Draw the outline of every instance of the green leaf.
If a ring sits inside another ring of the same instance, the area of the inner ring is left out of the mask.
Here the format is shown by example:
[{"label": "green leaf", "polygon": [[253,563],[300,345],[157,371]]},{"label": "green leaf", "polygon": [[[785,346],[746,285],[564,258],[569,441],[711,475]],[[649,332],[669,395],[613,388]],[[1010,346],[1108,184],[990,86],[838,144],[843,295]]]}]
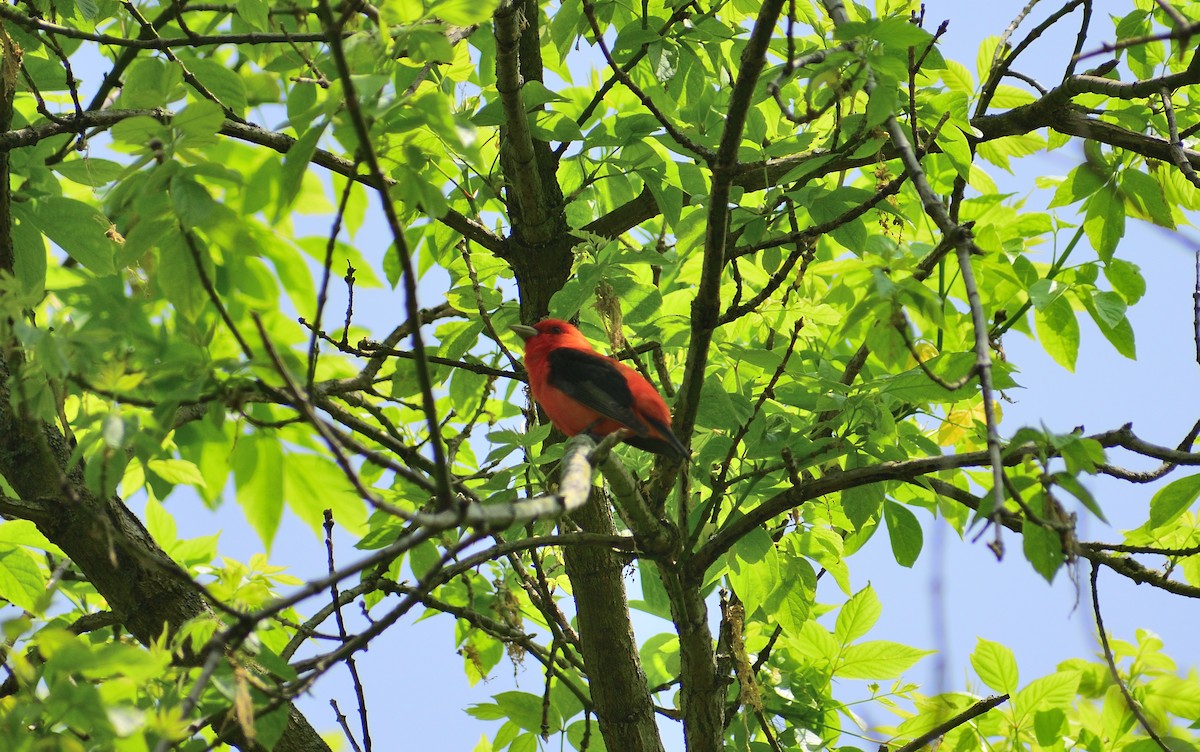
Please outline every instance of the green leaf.
[{"label": "green leaf", "polygon": [[206,187],[189,176],[178,175],[170,181],[170,196],[172,207],[185,229],[200,228],[211,232],[211,219],[218,215],[216,203]]},{"label": "green leaf", "polygon": [[168,551],[178,539],[177,525],[173,516],[168,512],[159,501],[152,497],[147,500],[144,512],[145,524],[148,531],[157,542]]},{"label": "green leaf", "polygon": [[1090,511],[1099,519],[1104,522],[1108,522],[1090,491],[1080,483],[1074,475],[1069,473],[1056,473],[1051,476],[1055,483],[1073,495]]},{"label": "green leaf", "polygon": [[729,577],[732,587],[751,613],[761,604],[766,602],[775,584],[779,579],[779,563],[774,544],[769,534],[763,528],[755,528],[734,545],[728,557],[729,565]]},{"label": "green leaf", "polygon": [[430,9],[430,15],[434,16],[449,24],[457,26],[469,26],[480,23],[491,18],[498,6],[498,0],[443,0],[433,4]]},{"label": "green leaf", "polygon": [[237,14],[252,28],[258,31],[267,31],[269,24],[269,13],[270,7],[267,0],[237,0],[236,4]]},{"label": "green leaf", "polygon": [[737,395],[738,399],[726,389],[716,375],[710,375],[705,379],[702,390],[702,397],[697,416],[697,425],[704,428],[718,429],[733,425],[740,425],[749,413],[748,405]]},{"label": "green leaf", "polygon": [[300,191],[304,177],[308,170],[319,140],[327,127],[329,121],[323,121],[304,132],[291,146],[283,157],[279,189],[276,197],[275,218],[278,222],[293,205]]},{"label": "green leaf", "polygon": [[274,749],[277,743],[282,737],[288,726],[290,718],[289,708],[285,706],[276,709],[270,712],[257,714],[254,719],[255,742],[265,749]]},{"label": "green leaf", "polygon": [[1058,533],[1032,521],[1025,520],[1022,527],[1023,551],[1027,559],[1036,571],[1044,577],[1048,582],[1052,582],[1057,572],[1065,561],[1060,537]]},{"label": "green leaf", "polygon": [[55,244],[94,273],[103,275],[115,273],[115,262],[116,244],[105,234],[111,224],[105,215],[90,205],[69,198],[47,197],[38,200],[29,216],[33,225]]},{"label": "green leaf", "polygon": [[169,233],[162,236],[157,244],[158,260],[155,279],[166,298],[185,318],[195,321],[208,302],[207,296],[190,249],[178,233]]},{"label": "green leaf", "polygon": [[284,477],[286,470],[282,445],[274,438],[251,434],[240,439],[235,446],[233,454],[234,480],[237,500],[248,520],[259,536],[268,552],[281,519],[284,502]]},{"label": "green leaf", "polygon": [[46,245],[43,235],[23,207],[19,205],[13,205],[12,209],[15,222],[12,226],[12,239],[14,251],[14,274],[20,285],[21,291],[32,298],[39,299],[43,296],[48,266]]},{"label": "green leaf", "polygon": [[284,481],[284,492],[288,507],[319,536],[324,520],[324,511],[329,508],[338,527],[354,535],[364,534],[367,515],[365,504],[344,473],[332,459],[318,455],[293,453],[287,459],[287,471]]},{"label": "green leaf", "polygon": [[0,597],[24,610],[35,613],[39,611],[38,601],[46,591],[46,579],[43,575],[35,558],[22,547],[0,544]]},{"label": "green leaf", "polygon": [[884,503],[885,519],[894,556],[899,565],[911,568],[918,557],[923,545],[923,531],[916,517],[907,507],[887,499]]},{"label": "green leaf", "polygon": [[1090,242],[1102,260],[1110,259],[1125,231],[1125,206],[1117,192],[1109,185],[1094,194],[1085,202],[1086,216],[1084,223],[1084,229]]},{"label": "green leaf", "polygon": [[95,21],[99,13],[99,7],[96,0],[75,0],[75,4],[80,12],[81,17],[88,21]]},{"label": "green leaf", "polygon": [[149,143],[153,140],[165,141],[169,136],[167,127],[157,120],[147,116],[136,116],[119,121],[111,128],[110,132],[116,142],[136,146],[150,153]]},{"label": "green leaf", "polygon": [[638,571],[642,594],[642,601],[638,602],[638,606],[643,610],[664,619],[670,619],[670,600],[657,569],[657,565],[652,562],[643,562]]},{"label": "green leaf", "polygon": [[680,665],[678,636],[672,633],[660,633],[649,638],[640,646],[639,651],[647,678],[652,686],[670,681],[679,675]]},{"label": "green leaf", "polygon": [[1048,207],[1053,208],[1072,204],[1094,194],[1104,186],[1105,180],[1091,164],[1085,163],[1071,170],[1067,177],[1058,187]]},{"label": "green leaf", "polygon": [[[933,402],[947,404],[971,398],[979,393],[977,381],[970,380],[957,390],[949,391],[929,378],[922,368],[914,367],[885,381],[883,388],[887,394],[908,402],[918,403]],[[975,366],[975,355],[971,352],[950,352],[938,355],[925,363],[926,367],[945,381],[956,382],[965,375]],[[1003,362],[994,362],[993,367],[993,381],[995,389],[1012,389],[1019,386],[1012,377],[1013,365]]]},{"label": "green leaf", "polygon": [[119,178],[125,170],[125,166],[113,161],[89,157],[66,160],[51,166],[54,171],[73,182],[92,187],[97,187],[109,184]]},{"label": "green leaf", "polygon": [[794,647],[797,653],[816,662],[832,664],[838,656],[840,648],[833,636],[813,619],[804,624],[800,636],[794,641]]},{"label": "green leaf", "polygon": [[[1098,301],[1093,298],[1084,297],[1083,302],[1085,307],[1101,332],[1119,354],[1131,359],[1136,359],[1136,345],[1133,327],[1123,313],[1125,306],[1123,299],[1115,293],[1105,292],[1098,295],[1110,296],[1104,300]],[[1119,303],[1122,314],[1114,323],[1109,324],[1117,307],[1113,303],[1114,298]],[[1101,311],[1096,302],[1108,303],[1107,311]]]},{"label": "green leaf", "polygon": [[1004,645],[978,637],[976,649],[970,656],[971,665],[985,685],[996,692],[1009,694],[1016,690],[1019,682],[1018,666],[1012,651]]},{"label": "green leaf", "polygon": [[1052,444],[1059,452],[1067,467],[1067,472],[1075,474],[1084,473],[1092,474],[1096,472],[1096,465],[1104,462],[1106,458],[1104,449],[1098,441],[1081,436],[1075,433],[1067,434],[1051,434],[1049,437]]},{"label": "green leaf", "polygon": [[810,619],[812,603],[811,595],[804,587],[785,587],[775,589],[782,592],[783,596],[777,606],[769,611],[769,615],[784,629],[786,634],[791,635],[799,634],[804,624]]},{"label": "green leaf", "polygon": [[923,650],[899,643],[884,641],[868,641],[851,645],[843,650],[835,670],[835,676],[844,679],[892,679],[897,678],[921,658],[936,652],[931,650]]},{"label": "green leaf", "polygon": [[1000,37],[996,36],[988,36],[982,40],[977,52],[976,63],[976,73],[980,82],[985,82],[989,77],[995,61],[996,51],[1000,43]]},{"label": "green leaf", "polygon": [[1105,275],[1115,291],[1123,297],[1128,305],[1132,305],[1138,302],[1146,292],[1146,283],[1138,266],[1134,263],[1115,258],[1111,258],[1104,266]]},{"label": "green leaf", "polygon": [[969,94],[974,91],[975,85],[974,77],[966,66],[954,60],[946,59],[946,67],[941,73],[941,78],[948,88],[953,92],[964,94]]},{"label": "green leaf", "polygon": [[173,458],[150,460],[147,464],[147,469],[169,483],[176,485],[182,484],[200,487],[204,487],[205,481],[198,467],[192,462],[186,460]]},{"label": "green leaf", "polygon": [[1058,363],[1073,372],[1079,351],[1080,334],[1079,325],[1073,310],[1065,297],[1058,297],[1054,302],[1044,308],[1035,310],[1035,326],[1039,338],[1049,355]]},{"label": "green leaf", "polygon": [[1026,719],[1030,713],[1055,709],[1069,710],[1074,700],[1080,676],[1078,671],[1064,671],[1060,671],[1032,681],[1013,696],[1012,701],[1014,713],[1018,719]]},{"label": "green leaf", "polygon": [[565,102],[570,100],[545,86],[542,82],[535,80],[525,81],[521,89],[522,101],[528,111],[551,102]]},{"label": "green leaf", "polygon": [[842,646],[848,645],[866,634],[878,620],[882,613],[882,606],[872,587],[868,585],[846,601],[838,615],[834,634]]},{"label": "green leaf", "polygon": [[1153,176],[1135,169],[1128,169],[1121,173],[1120,180],[1123,196],[1132,213],[1150,221],[1159,226],[1171,229],[1175,229],[1175,222],[1165,198],[1162,184]]},{"label": "green leaf", "polygon": [[[543,706],[541,697],[530,693],[515,691],[509,691],[492,696],[506,717],[521,727],[529,731],[540,733],[541,729]],[[549,722],[551,728],[556,729],[561,726],[561,719],[557,717],[557,712],[551,706]]]},{"label": "green leaf", "polygon": [[440,553],[438,547],[431,541],[426,540],[413,547],[409,552],[409,563],[414,575],[419,578],[423,577],[437,565],[440,559]]},{"label": "green leaf", "polygon": [[181,144],[189,146],[205,146],[215,143],[215,136],[224,122],[224,116],[219,106],[208,100],[202,100],[191,103],[172,119],[171,124],[181,135]]},{"label": "green leaf", "polygon": [[195,58],[187,61],[188,68],[193,74],[217,99],[223,105],[239,115],[243,115],[247,105],[246,84],[240,75],[222,62],[209,58]]},{"label": "green leaf", "polygon": [[0,543],[5,543],[28,547],[61,555],[58,547],[51,543],[31,521],[17,519],[0,522]]},{"label": "green leaf", "polygon": [[884,500],[884,491],[878,484],[869,484],[843,491],[841,495],[843,511],[857,530],[861,529],[873,516],[879,512]]},{"label": "green leaf", "polygon": [[817,583],[816,573],[807,559],[776,548],[778,567],[778,576],[771,584],[771,591],[766,601],[762,603],[764,612],[768,618],[781,625],[789,636],[799,635],[810,616]]},{"label": "green leaf", "polygon": [[539,729],[536,733],[531,731],[517,736],[508,747],[508,752],[537,752],[539,747],[538,742]]},{"label": "green leaf", "polygon": [[1091,302],[1095,307],[1098,319],[1110,327],[1115,327],[1125,319],[1127,306],[1123,298],[1118,294],[1114,292],[1100,291],[1091,296]]},{"label": "green leaf", "polygon": [[873,127],[884,121],[897,111],[898,92],[895,86],[887,85],[878,85],[873,91],[868,101],[866,109],[867,120],[865,127]]},{"label": "green leaf", "polygon": [[938,133],[935,140],[949,159],[956,171],[961,177],[966,178],[970,175],[970,170],[972,159],[971,148],[966,136],[959,127],[951,123],[947,123]]},{"label": "green leaf", "polygon": [[999,84],[989,106],[999,109],[1009,109],[1032,103],[1036,100],[1030,91],[1005,84]]},{"label": "green leaf", "polygon": [[[1063,736],[1068,732],[1069,728],[1066,723],[1066,713],[1061,709],[1055,708],[1050,710],[1036,711],[1034,715],[1034,732],[1039,745],[1043,747],[1050,747],[1063,740]],[[1128,751],[1128,746],[1124,749]]]},{"label": "green leaf", "polygon": [[178,66],[153,57],[139,57],[129,67],[123,78],[120,101],[122,106],[129,109],[156,108],[164,107],[180,95],[178,88],[183,82],[182,73]]},{"label": "green leaf", "polygon": [[1200,497],[1200,474],[1178,478],[1156,492],[1152,498],[1150,504],[1149,522],[1152,528],[1160,528],[1174,521]]},{"label": "green leaf", "polygon": [[928,31],[913,23],[906,17],[895,16],[880,19],[869,34],[884,45],[905,50],[910,47],[916,47],[920,53],[932,40],[932,36]]}]

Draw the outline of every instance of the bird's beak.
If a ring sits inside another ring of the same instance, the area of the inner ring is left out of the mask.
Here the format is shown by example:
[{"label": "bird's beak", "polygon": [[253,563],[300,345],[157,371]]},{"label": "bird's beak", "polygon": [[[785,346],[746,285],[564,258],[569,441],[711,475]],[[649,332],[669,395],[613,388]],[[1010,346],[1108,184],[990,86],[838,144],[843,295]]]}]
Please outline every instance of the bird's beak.
[{"label": "bird's beak", "polygon": [[538,331],[533,327],[522,325],[511,325],[509,328],[524,340],[528,340],[533,337],[538,335]]}]

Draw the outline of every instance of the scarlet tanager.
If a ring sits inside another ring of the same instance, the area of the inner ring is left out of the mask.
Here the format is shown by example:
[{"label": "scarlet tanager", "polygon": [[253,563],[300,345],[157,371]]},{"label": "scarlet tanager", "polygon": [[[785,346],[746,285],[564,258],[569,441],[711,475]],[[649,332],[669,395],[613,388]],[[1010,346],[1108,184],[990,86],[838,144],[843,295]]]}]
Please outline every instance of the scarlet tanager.
[{"label": "scarlet tanager", "polygon": [[532,327],[520,325],[511,327],[525,342],[525,364],[533,397],[556,427],[570,437],[585,431],[601,437],[626,428],[633,434],[625,439],[627,443],[650,452],[687,459],[689,452],[672,432],[670,411],[653,385],[634,369],[614,359],[596,352],[580,331],[568,322],[556,319],[544,319]]}]

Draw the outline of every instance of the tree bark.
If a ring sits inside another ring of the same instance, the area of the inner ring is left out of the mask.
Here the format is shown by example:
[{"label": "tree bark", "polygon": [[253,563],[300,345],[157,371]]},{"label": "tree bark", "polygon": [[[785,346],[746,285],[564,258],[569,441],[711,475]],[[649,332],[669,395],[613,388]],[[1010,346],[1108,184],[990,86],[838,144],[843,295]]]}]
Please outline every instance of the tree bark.
[{"label": "tree bark", "polygon": [[[655,721],[653,704],[633,632],[622,576],[624,564],[611,550],[596,546],[568,546],[563,549],[566,570],[572,584],[579,626],[579,637],[593,701],[606,748],[615,752],[662,752],[663,748]],[[589,504],[571,516],[584,531],[612,535],[615,531],[610,506],[594,491]]]}]

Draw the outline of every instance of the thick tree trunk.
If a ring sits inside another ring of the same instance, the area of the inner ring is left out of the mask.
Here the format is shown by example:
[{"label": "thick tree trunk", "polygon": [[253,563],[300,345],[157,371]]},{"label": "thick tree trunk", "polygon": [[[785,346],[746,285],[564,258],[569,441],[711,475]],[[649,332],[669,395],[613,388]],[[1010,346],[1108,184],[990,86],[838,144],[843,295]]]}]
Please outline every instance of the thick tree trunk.
[{"label": "thick tree trunk", "polygon": [[[655,722],[653,704],[633,633],[622,575],[624,564],[612,551],[597,546],[566,546],[563,551],[567,573],[571,580],[579,626],[579,636],[593,701],[606,748],[615,752],[661,752],[663,748]],[[599,494],[593,493],[590,503],[571,517],[585,531],[610,535],[615,532],[610,508]]]},{"label": "thick tree trunk", "polygon": [[687,752],[719,752],[723,747],[726,685],[718,675],[713,644],[713,637],[707,619],[707,606],[698,580],[687,576],[677,567],[662,569],[664,586],[668,593],[673,618],[680,641],[681,706],[683,718]]}]

